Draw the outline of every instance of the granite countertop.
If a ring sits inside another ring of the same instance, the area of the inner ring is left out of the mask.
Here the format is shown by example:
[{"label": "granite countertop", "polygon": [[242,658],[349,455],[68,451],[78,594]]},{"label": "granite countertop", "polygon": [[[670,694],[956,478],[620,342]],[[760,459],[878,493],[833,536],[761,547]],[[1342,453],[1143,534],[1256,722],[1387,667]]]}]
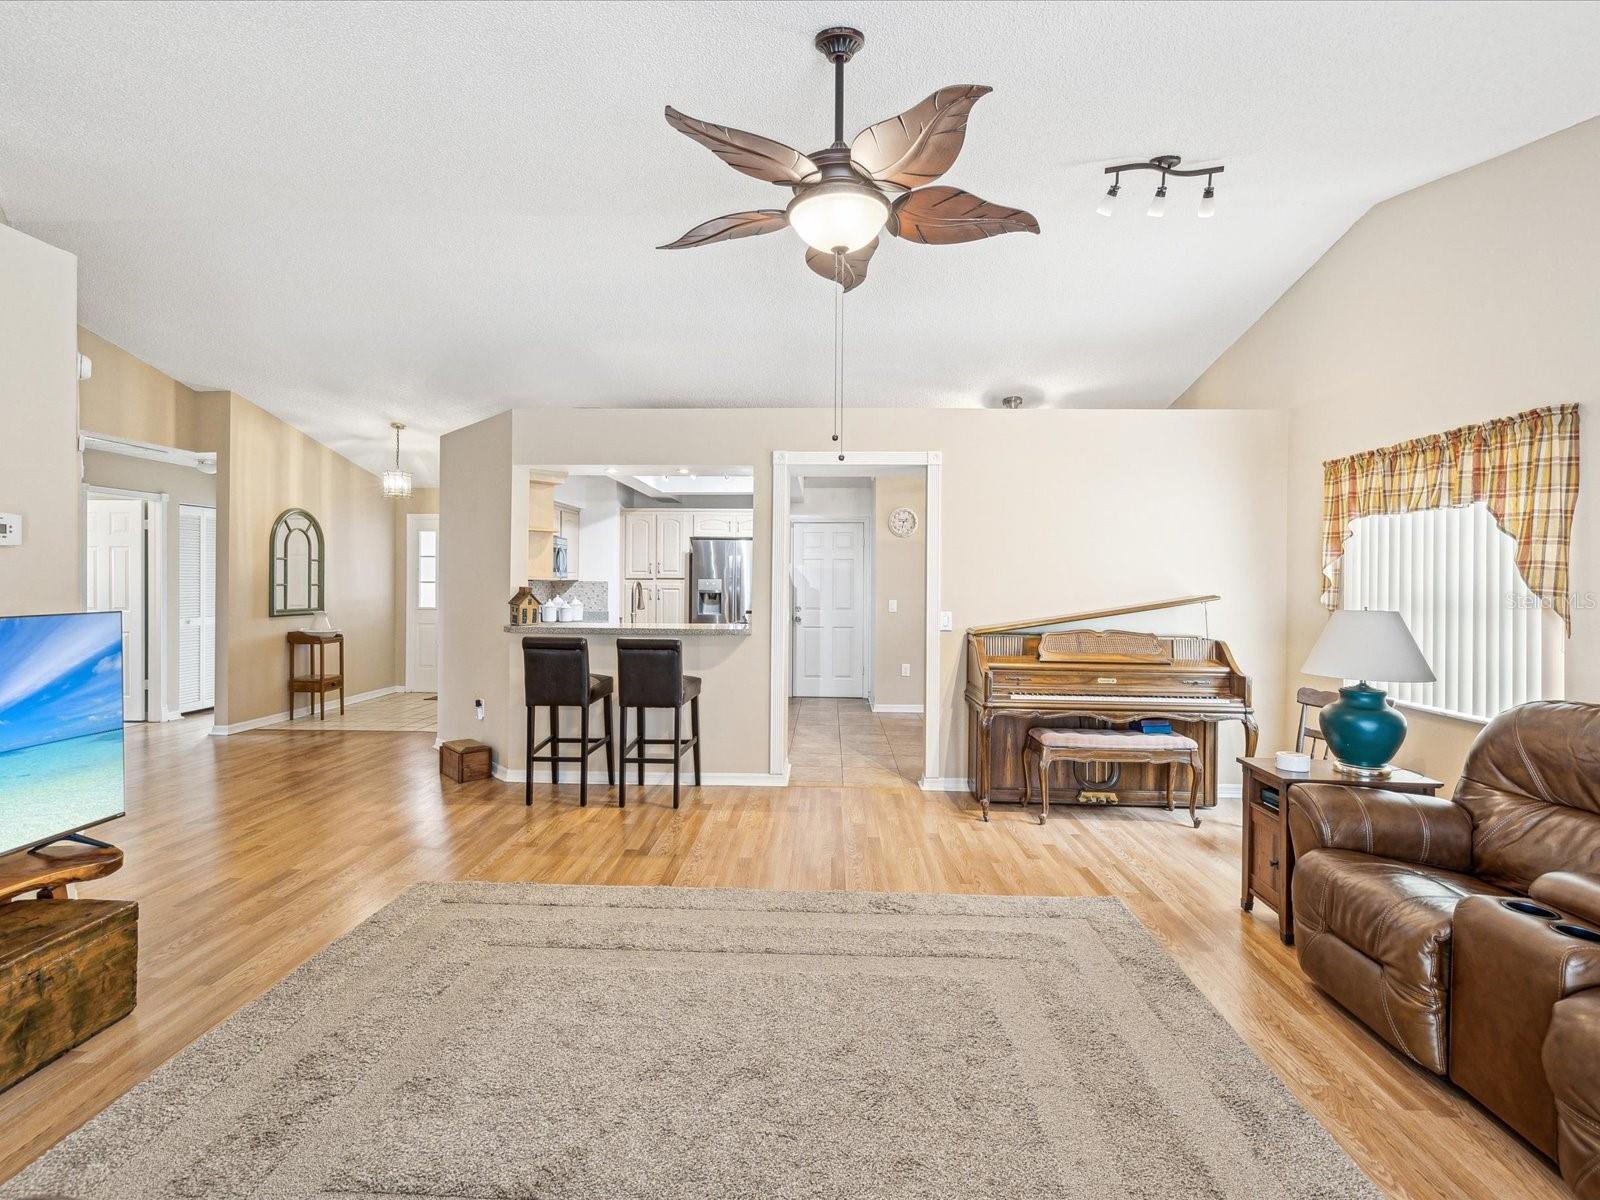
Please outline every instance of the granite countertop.
[{"label": "granite countertop", "polygon": [[664,634],[662,633],[727,637],[748,635],[752,626],[746,622],[727,624],[682,623],[626,623],[615,620],[599,621],[545,622],[526,625],[503,625],[504,632],[521,635],[542,634],[557,636],[568,633]]}]

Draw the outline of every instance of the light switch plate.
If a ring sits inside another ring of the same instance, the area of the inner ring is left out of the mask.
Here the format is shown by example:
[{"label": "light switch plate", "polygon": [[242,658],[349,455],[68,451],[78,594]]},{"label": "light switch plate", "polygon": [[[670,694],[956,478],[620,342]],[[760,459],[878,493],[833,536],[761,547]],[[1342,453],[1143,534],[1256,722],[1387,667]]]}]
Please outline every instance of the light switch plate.
[{"label": "light switch plate", "polygon": [[909,678],[911,673],[911,668],[909,663],[900,663],[900,676],[903,677]]},{"label": "light switch plate", "polygon": [[898,612],[898,602],[895,598],[888,601],[888,611],[890,614],[894,614]]},{"label": "light switch plate", "polygon": [[8,513],[0,513],[0,546],[20,545],[22,541],[22,520],[20,514]]},{"label": "light switch plate", "polygon": [[948,611],[940,611],[938,627],[940,631],[949,631],[953,630],[953,614]]}]

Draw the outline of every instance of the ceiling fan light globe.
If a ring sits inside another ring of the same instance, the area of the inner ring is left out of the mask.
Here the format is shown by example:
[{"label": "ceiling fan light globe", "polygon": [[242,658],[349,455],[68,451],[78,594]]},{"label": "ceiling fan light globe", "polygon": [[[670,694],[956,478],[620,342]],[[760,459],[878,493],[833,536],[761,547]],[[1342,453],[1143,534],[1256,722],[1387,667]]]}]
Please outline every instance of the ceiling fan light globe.
[{"label": "ceiling fan light globe", "polygon": [[825,253],[838,251],[849,253],[864,247],[881,233],[889,217],[889,205],[880,192],[870,186],[846,181],[821,183],[796,197],[787,210],[789,224],[808,246]]}]

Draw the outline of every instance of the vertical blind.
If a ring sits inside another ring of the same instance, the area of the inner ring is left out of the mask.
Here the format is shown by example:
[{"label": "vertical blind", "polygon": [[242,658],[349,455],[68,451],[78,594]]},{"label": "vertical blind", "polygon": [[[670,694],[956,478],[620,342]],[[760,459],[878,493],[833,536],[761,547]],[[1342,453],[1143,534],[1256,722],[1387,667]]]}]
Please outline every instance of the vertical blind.
[{"label": "vertical blind", "polygon": [[1342,593],[1343,607],[1399,610],[1436,675],[1436,682],[1384,684],[1394,699],[1450,713],[1486,719],[1507,708],[1543,697],[1543,606],[1528,588],[1516,565],[1516,544],[1498,526],[1484,503],[1362,517],[1351,523],[1351,537],[1345,542]]}]

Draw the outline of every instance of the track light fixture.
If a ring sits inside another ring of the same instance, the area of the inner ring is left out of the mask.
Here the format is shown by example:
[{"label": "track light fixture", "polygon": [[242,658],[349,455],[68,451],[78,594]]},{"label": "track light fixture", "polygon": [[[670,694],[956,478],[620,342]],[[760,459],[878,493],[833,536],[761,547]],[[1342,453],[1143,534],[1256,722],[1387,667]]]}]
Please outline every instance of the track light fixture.
[{"label": "track light fixture", "polygon": [[1096,210],[1102,216],[1112,215],[1115,198],[1120,193],[1120,175],[1123,171],[1148,170],[1160,172],[1161,178],[1147,212],[1150,217],[1161,217],[1165,214],[1168,190],[1167,181],[1169,176],[1183,178],[1204,176],[1207,180],[1197,215],[1202,218],[1209,218],[1215,214],[1215,198],[1214,175],[1222,173],[1225,168],[1220,166],[1183,170],[1177,169],[1182,160],[1178,155],[1162,155],[1145,162],[1128,163],[1106,167],[1103,173],[1114,174],[1114,181]]}]

